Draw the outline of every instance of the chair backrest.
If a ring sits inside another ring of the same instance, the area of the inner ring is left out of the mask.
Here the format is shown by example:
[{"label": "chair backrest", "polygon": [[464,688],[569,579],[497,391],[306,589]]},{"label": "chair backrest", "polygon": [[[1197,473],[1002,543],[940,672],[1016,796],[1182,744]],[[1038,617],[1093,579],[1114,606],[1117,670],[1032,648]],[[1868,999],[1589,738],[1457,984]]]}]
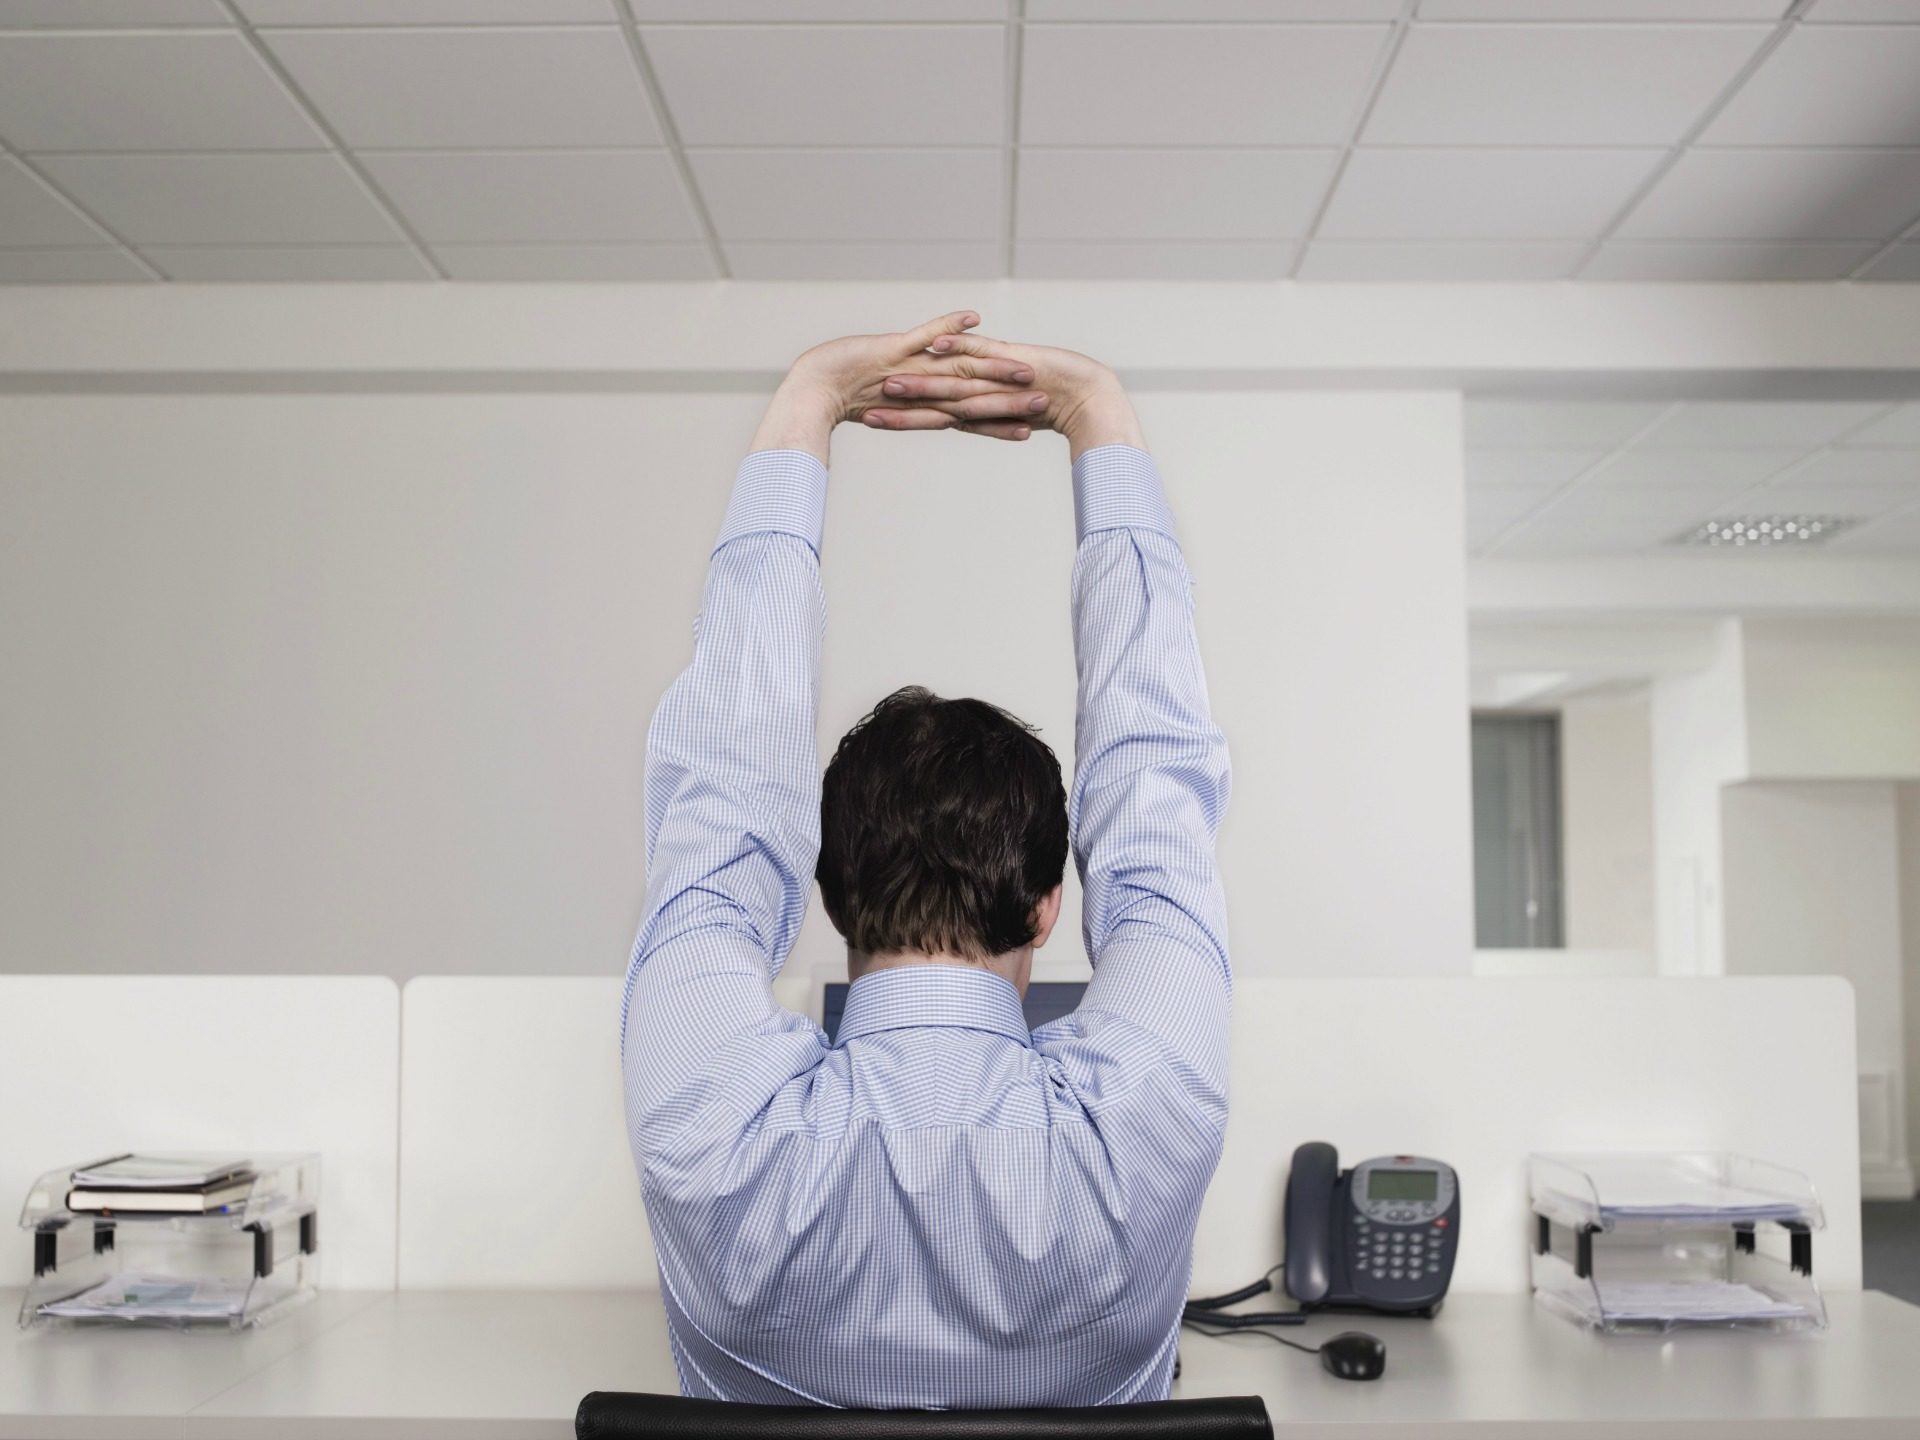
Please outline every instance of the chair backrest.
[{"label": "chair backrest", "polygon": [[1273,1432],[1264,1403],[1259,1397],[1207,1398],[1100,1407],[924,1411],[846,1410],[730,1403],[639,1393],[592,1392],[582,1400],[576,1416],[576,1440],[1015,1440],[1271,1440]]}]

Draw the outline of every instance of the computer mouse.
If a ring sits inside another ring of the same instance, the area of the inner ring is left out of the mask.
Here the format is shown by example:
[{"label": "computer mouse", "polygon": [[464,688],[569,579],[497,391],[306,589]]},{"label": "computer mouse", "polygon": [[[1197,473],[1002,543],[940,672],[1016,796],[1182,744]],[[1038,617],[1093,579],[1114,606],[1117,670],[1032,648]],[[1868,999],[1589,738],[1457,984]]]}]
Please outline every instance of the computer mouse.
[{"label": "computer mouse", "polygon": [[1379,1378],[1384,1371],[1386,1360],[1386,1347],[1377,1337],[1364,1332],[1342,1332],[1327,1339],[1319,1348],[1320,1361],[1324,1369],[1337,1377],[1350,1380],[1371,1380]]}]

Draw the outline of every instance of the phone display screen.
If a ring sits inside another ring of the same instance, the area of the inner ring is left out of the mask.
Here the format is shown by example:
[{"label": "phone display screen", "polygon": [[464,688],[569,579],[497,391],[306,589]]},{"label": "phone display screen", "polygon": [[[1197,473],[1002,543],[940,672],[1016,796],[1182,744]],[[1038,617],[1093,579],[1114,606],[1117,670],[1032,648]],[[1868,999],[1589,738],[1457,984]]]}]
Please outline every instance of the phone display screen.
[{"label": "phone display screen", "polygon": [[1368,1172],[1367,1195],[1369,1201],[1433,1201],[1438,1195],[1438,1173],[1433,1170],[1398,1170],[1376,1169]]}]

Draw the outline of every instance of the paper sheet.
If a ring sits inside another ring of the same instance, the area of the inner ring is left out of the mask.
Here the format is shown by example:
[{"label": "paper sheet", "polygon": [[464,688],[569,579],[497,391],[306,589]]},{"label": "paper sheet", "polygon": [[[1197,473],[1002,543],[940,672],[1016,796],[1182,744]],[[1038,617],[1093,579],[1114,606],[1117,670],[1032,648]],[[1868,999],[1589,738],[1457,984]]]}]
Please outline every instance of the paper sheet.
[{"label": "paper sheet", "polygon": [[133,1274],[115,1275],[74,1296],[39,1306],[39,1314],[49,1317],[202,1320],[226,1320],[242,1312],[250,1284],[245,1281],[213,1279],[191,1280]]},{"label": "paper sheet", "polygon": [[1621,1320],[1666,1320],[1721,1321],[1747,1319],[1795,1318],[1808,1314],[1801,1304],[1778,1300],[1749,1285],[1727,1282],[1599,1282],[1598,1291],[1603,1309],[1609,1318]]}]

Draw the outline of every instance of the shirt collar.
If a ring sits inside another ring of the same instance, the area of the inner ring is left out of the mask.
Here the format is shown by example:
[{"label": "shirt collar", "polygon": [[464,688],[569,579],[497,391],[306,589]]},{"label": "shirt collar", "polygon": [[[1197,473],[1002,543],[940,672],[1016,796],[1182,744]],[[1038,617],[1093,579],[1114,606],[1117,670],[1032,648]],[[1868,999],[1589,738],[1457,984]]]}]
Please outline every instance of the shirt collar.
[{"label": "shirt collar", "polygon": [[851,983],[835,1040],[836,1049],[851,1039],[889,1030],[929,1027],[955,1027],[989,1031],[1030,1046],[1031,1038],[1018,990],[1008,980],[992,972],[961,966],[933,964],[907,964],[870,972]]}]

